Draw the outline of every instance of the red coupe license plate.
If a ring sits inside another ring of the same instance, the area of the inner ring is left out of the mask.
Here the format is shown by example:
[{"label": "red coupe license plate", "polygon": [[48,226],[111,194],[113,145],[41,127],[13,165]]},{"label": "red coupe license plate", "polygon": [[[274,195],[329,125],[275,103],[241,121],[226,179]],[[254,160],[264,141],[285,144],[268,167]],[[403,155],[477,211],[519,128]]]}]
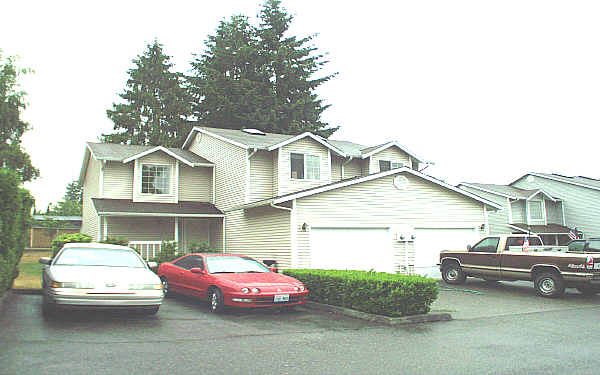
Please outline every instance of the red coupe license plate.
[{"label": "red coupe license plate", "polygon": [[282,295],[275,295],[274,298],[274,302],[288,302],[289,300],[289,294],[284,294]]}]

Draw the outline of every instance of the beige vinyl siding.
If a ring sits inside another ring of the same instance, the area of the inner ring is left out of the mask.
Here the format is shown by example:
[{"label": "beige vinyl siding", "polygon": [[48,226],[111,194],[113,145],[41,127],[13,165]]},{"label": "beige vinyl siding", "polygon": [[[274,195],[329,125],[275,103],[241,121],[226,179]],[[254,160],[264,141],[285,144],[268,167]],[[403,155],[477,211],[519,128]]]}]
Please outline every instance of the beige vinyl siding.
[{"label": "beige vinyl siding", "polygon": [[403,166],[409,168],[411,167],[410,163],[410,159],[408,155],[404,152],[400,150],[396,147],[393,146],[373,155],[369,158],[370,162],[369,170],[371,174],[380,172],[379,161],[384,160],[397,163],[403,163]]},{"label": "beige vinyl siding", "polygon": [[[134,181],[133,202],[140,202],[171,203],[177,203],[178,187],[177,188],[178,182],[176,178],[177,172],[176,170],[178,162],[174,158],[162,152],[158,151],[135,160],[134,169]],[[141,192],[142,166],[146,164],[149,165],[167,165],[170,169],[170,185],[168,194],[144,194]]]},{"label": "beige vinyl siding", "polygon": [[273,155],[276,152],[258,151],[250,158],[250,202],[261,200],[273,197],[273,164],[274,166]]},{"label": "beige vinyl siding", "polygon": [[361,170],[361,174],[362,176],[366,176],[372,173],[376,173],[375,172],[371,172],[369,168],[370,166],[370,158],[367,158],[360,161]]},{"label": "beige vinyl siding", "polygon": [[226,252],[243,254],[248,255],[258,260],[273,259],[277,261],[279,269],[291,268],[292,264],[291,257],[290,212],[269,207],[262,207],[248,210],[238,210],[227,213],[226,222]]},{"label": "beige vinyl siding", "polygon": [[[327,184],[331,182],[331,176],[330,159],[328,149],[324,146],[310,138],[304,138],[289,144],[281,148],[280,155],[278,175],[279,175],[278,195],[284,195],[289,193],[307,189]],[[301,153],[299,154],[318,156],[320,159],[320,180],[298,179],[291,179],[290,153]]]},{"label": "beige vinyl siding", "polygon": [[525,201],[521,200],[517,201],[513,201],[512,204],[512,213],[513,223],[527,223],[527,218],[525,208]]},{"label": "beige vinyl siding", "polygon": [[536,176],[532,176],[534,181],[528,181],[527,176],[511,185],[523,189],[541,189],[554,197],[561,199],[563,202],[566,224],[565,225],[570,228],[576,228],[584,233],[585,238],[596,237],[600,237],[600,191]]},{"label": "beige vinyl siding", "polygon": [[209,230],[210,232],[210,224],[208,219],[194,218],[180,218],[179,221],[180,221],[182,230],[180,231],[179,235],[181,243],[184,244],[184,248],[189,254],[189,246],[194,243],[209,243],[210,241]]},{"label": "beige vinyl siding", "polygon": [[212,202],[212,168],[206,167],[190,167],[182,163],[179,163],[179,181],[178,185],[179,193],[178,201],[191,201]]},{"label": "beige vinyl siding", "polygon": [[133,199],[133,182],[134,178],[133,174],[134,168],[134,162],[124,164],[120,162],[114,162],[108,161],[104,167],[103,190],[103,197],[113,199]]},{"label": "beige vinyl siding", "polygon": [[130,241],[174,241],[175,218],[169,217],[103,217],[106,222],[106,226],[108,230],[107,236],[125,238]]},{"label": "beige vinyl siding", "polygon": [[91,236],[94,241],[97,240],[98,232],[98,217],[93,205],[91,198],[95,198],[99,197],[99,190],[101,167],[101,162],[97,160],[92,156],[90,155],[86,173],[83,184],[83,201],[82,206],[83,210],[82,215],[82,225],[81,232],[90,236]]},{"label": "beige vinyl siding", "polygon": [[336,182],[341,180],[342,178],[341,174],[342,166],[343,159],[336,155],[332,153],[331,156],[331,170],[332,182]]},{"label": "beige vinyl siding", "polygon": [[[486,222],[482,204],[471,199],[414,176],[404,174],[408,180],[408,187],[405,191],[396,189],[393,184],[393,175],[303,198],[296,199],[296,211],[298,227],[296,247],[297,259],[296,268],[310,267],[310,234],[299,229],[303,222],[312,227],[362,227],[391,228],[406,225],[416,228],[475,228]],[[393,248],[397,251],[404,251],[401,245],[394,244]],[[394,257],[402,257],[399,253]]]},{"label": "beige vinyl siding", "polygon": [[206,134],[198,133],[195,140],[190,147],[189,150],[206,159],[215,164],[216,184],[216,205],[221,211],[245,203],[246,187],[246,150],[242,148],[218,139]]},{"label": "beige vinyl siding", "polygon": [[212,218],[209,222],[210,234],[209,239],[210,237],[210,248],[213,249],[223,251],[223,218]]},{"label": "beige vinyl siding", "polygon": [[352,178],[355,177],[360,176],[364,176],[362,170],[362,165],[363,161],[360,159],[352,159],[352,160],[344,165],[344,179]]},{"label": "beige vinyl siding", "polygon": [[506,197],[500,196],[495,194],[487,193],[477,189],[470,188],[466,186],[460,186],[461,189],[472,193],[481,197],[499,204],[503,206],[503,210],[493,211],[492,209],[488,209],[488,217],[489,233],[490,235],[511,233],[514,229],[509,227],[510,219],[509,215],[508,202]]},{"label": "beige vinyl siding", "polygon": [[562,212],[562,202],[554,202],[550,200],[545,200],[545,205],[547,216],[547,224],[558,224],[563,225]]}]

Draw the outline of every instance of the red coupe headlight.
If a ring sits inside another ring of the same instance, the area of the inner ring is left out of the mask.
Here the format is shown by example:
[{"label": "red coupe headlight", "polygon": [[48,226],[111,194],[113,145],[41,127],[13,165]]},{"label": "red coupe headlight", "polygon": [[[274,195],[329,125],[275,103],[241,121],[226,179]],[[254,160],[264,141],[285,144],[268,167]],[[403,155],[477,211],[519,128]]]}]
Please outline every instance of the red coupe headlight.
[{"label": "red coupe headlight", "polygon": [[241,290],[244,294],[248,294],[249,293],[249,289],[244,287],[244,288],[241,289]]},{"label": "red coupe headlight", "polygon": [[256,294],[261,292],[260,291],[258,288],[257,288],[252,288],[252,292]]}]

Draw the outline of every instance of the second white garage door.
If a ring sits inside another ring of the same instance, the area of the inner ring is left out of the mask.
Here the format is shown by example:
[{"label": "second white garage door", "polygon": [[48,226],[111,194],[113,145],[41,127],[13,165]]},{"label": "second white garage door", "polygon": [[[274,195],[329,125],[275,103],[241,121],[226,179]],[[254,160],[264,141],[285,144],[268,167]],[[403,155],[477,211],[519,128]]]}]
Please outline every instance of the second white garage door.
[{"label": "second white garage door", "polygon": [[388,228],[324,228],[312,227],[310,234],[311,262],[311,268],[324,269],[376,270],[382,272],[393,272],[392,257],[392,239]]},{"label": "second white garage door", "polygon": [[441,250],[464,250],[468,244],[474,244],[480,236],[474,228],[417,228],[415,232],[416,238],[414,243],[415,251],[415,272],[422,275],[431,276],[438,271],[436,266],[439,262],[439,254]]}]

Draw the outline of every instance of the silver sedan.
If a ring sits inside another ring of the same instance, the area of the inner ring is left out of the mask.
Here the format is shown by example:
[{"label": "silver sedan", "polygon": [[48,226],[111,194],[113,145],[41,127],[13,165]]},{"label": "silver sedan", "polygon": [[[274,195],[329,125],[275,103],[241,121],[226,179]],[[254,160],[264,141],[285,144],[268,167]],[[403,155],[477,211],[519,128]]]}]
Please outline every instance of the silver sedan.
[{"label": "silver sedan", "polygon": [[41,258],[39,262],[45,265],[42,276],[43,294],[43,307],[44,313],[52,312],[58,307],[80,308],[84,307],[103,308],[139,308],[151,314],[158,312],[164,296],[160,279],[149,268],[153,264],[147,264],[134,250],[123,246],[94,243],[67,243],[57,254],[54,258]]}]

